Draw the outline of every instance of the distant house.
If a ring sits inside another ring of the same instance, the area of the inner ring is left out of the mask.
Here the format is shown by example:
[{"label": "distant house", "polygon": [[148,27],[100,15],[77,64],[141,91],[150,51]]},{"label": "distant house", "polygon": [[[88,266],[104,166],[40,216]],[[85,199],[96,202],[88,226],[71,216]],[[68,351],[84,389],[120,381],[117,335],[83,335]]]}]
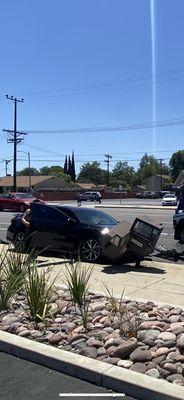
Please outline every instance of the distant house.
[{"label": "distant house", "polygon": [[76,185],[76,187],[82,190],[83,191],[96,190],[98,188],[95,184],[91,183],[83,183],[77,182]]},{"label": "distant house", "polygon": [[161,176],[162,175],[155,174],[145,179],[145,187],[146,191],[161,191],[166,184],[169,183],[169,176],[165,175]]},{"label": "distant house", "polygon": [[173,187],[177,187],[183,184],[184,184],[184,170],[181,170],[176,180],[173,185]]},{"label": "distant house", "polygon": [[[48,190],[64,190],[71,189],[70,185],[67,184],[59,178],[54,175],[33,175],[35,176],[31,176],[31,187],[33,191]],[[19,174],[16,178],[17,191],[21,192],[28,192],[30,187],[30,177],[28,176],[19,176]],[[13,176],[6,176],[0,178],[0,192],[2,193],[9,192],[13,191]]]},{"label": "distant house", "polygon": [[145,191],[146,190],[145,185],[135,185],[137,186],[133,186],[133,188],[132,188],[134,192],[138,192],[141,193]]}]

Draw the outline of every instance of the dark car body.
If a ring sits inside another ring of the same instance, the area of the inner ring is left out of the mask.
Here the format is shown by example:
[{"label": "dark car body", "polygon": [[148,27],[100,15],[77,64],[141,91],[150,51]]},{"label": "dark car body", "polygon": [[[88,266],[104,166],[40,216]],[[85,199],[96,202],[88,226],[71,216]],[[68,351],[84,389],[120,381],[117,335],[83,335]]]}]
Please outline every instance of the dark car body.
[{"label": "dark car body", "polygon": [[184,211],[180,210],[178,212],[177,210],[173,217],[173,222],[174,234],[174,238],[175,240],[179,240],[182,243],[184,243]]},{"label": "dark car body", "polygon": [[9,210],[14,211],[18,211],[23,212],[28,208],[30,207],[31,202],[35,199],[31,193],[8,193],[0,195],[0,210],[2,211],[6,209]]},{"label": "dark car body", "polygon": [[87,261],[96,261],[101,255],[101,238],[103,234],[104,228],[110,229],[118,223],[114,218],[107,214],[94,208],[89,208],[73,206],[57,206],[31,203],[31,207],[30,228],[27,230],[21,221],[23,215],[19,214],[14,216],[7,231],[7,240],[15,243],[19,241],[26,241],[26,243],[29,248],[41,249],[47,249],[56,251],[65,252],[66,256],[80,251],[81,258]]}]

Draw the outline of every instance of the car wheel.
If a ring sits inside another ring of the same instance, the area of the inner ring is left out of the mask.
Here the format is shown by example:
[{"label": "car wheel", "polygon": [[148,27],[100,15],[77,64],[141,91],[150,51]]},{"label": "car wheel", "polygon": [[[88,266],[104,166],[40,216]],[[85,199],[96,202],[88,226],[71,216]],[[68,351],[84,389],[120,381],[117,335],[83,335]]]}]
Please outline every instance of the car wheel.
[{"label": "car wheel", "polygon": [[92,239],[88,239],[81,242],[80,249],[80,256],[83,261],[90,262],[95,262],[99,261],[102,252],[101,247],[101,246],[98,240],[94,238],[90,238]]},{"label": "car wheel", "polygon": [[13,240],[15,247],[19,247],[20,248],[25,247],[26,237],[26,236],[25,232],[21,231],[17,233],[16,234],[14,238],[14,242]]},{"label": "car wheel", "polygon": [[179,233],[179,239],[180,243],[182,243],[183,245],[184,241],[184,227],[182,227]]},{"label": "car wheel", "polygon": [[19,208],[20,213],[21,212],[24,212],[26,208],[25,207],[22,203]]}]

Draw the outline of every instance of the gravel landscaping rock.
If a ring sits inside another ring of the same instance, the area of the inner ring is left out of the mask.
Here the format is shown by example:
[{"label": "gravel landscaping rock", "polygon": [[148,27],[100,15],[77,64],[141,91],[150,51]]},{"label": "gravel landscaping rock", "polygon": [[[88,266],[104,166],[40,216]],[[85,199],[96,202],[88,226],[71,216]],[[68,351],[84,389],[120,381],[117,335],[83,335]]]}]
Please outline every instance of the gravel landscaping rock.
[{"label": "gravel landscaping rock", "polygon": [[145,303],[126,300],[121,304],[122,314],[114,312],[111,304],[105,296],[89,291],[88,298],[89,303],[87,329],[83,326],[79,308],[72,303],[70,294],[66,287],[60,286],[53,292],[49,306],[50,315],[36,324],[30,317],[28,305],[22,292],[15,297],[8,311],[0,311],[0,329],[36,341],[101,361],[150,376],[159,379],[165,379],[169,382],[184,386],[184,312],[181,308],[168,305],[158,306],[152,302]]}]

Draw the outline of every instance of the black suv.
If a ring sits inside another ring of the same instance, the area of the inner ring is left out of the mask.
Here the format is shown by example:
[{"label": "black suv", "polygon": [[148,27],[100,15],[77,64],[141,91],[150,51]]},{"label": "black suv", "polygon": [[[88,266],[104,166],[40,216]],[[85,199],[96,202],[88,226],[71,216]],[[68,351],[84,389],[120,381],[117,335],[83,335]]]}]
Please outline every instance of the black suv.
[{"label": "black suv", "polygon": [[88,262],[97,262],[101,257],[102,250],[101,241],[102,237],[112,228],[116,226],[118,223],[114,218],[100,210],[96,210],[95,208],[89,208],[73,206],[57,206],[32,203],[30,208],[31,212],[30,217],[30,228],[27,229],[22,223],[22,214],[16,214],[12,219],[7,231],[7,240],[14,243],[16,245],[24,245],[29,249],[33,248],[61,252],[70,257],[71,254],[80,252],[81,259]]},{"label": "black suv", "polygon": [[179,243],[184,243],[184,211],[178,211],[180,212],[176,212],[173,217],[173,221],[174,235],[174,239],[178,240],[181,242]]}]

